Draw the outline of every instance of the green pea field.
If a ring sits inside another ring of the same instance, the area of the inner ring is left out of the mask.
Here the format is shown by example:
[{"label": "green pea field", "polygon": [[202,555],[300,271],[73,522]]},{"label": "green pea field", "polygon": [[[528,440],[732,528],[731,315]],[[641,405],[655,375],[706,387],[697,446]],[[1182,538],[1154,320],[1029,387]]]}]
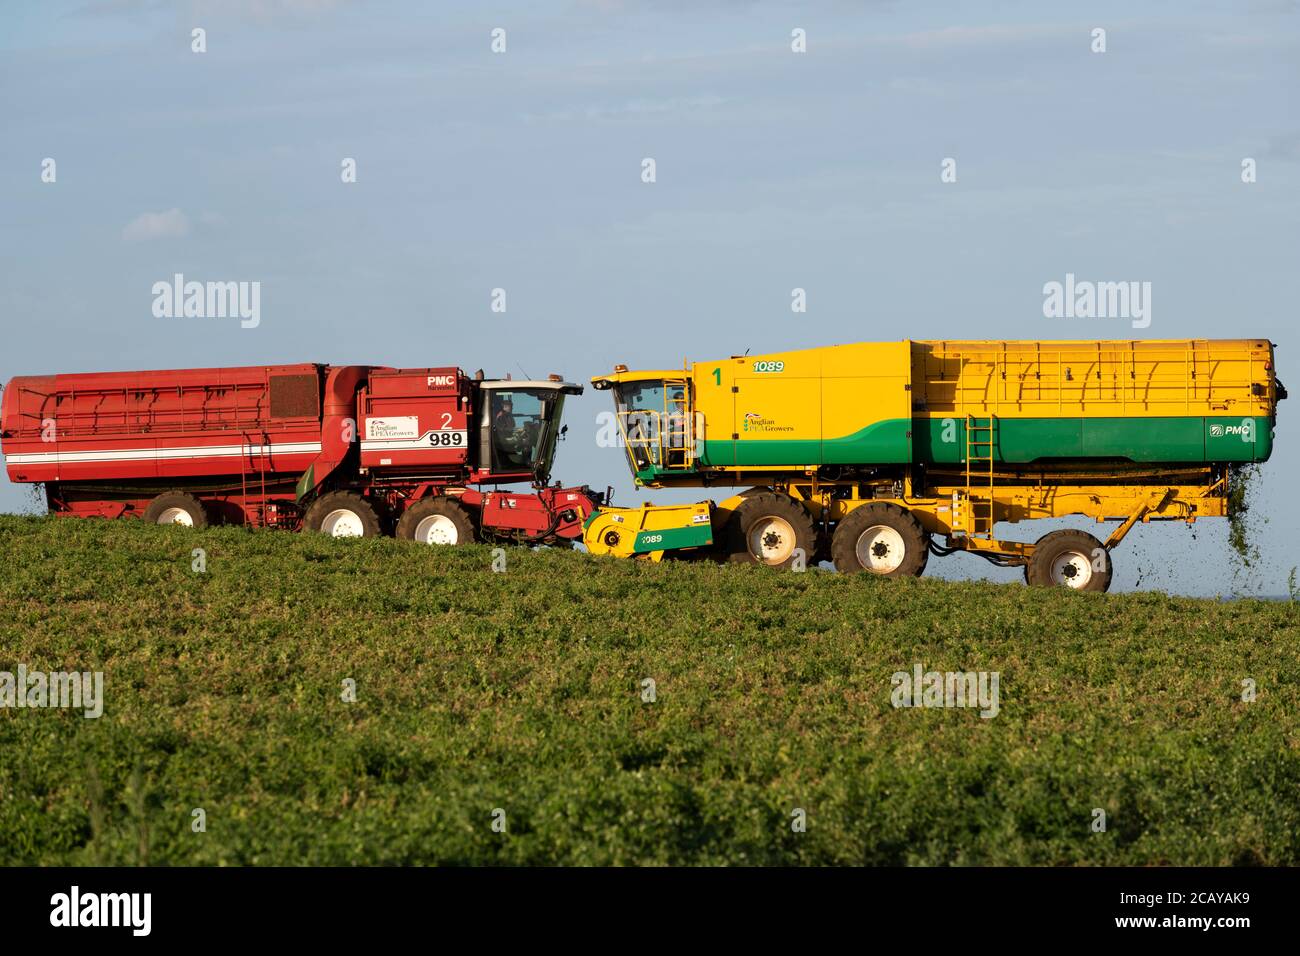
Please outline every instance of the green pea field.
[{"label": "green pea field", "polygon": [[[197,530],[122,522],[3,516],[0,520],[0,672],[102,672],[101,716],[70,707],[17,706],[15,681],[0,713],[0,862],[10,865],[587,865],[893,865],[1300,864],[1300,606],[1283,601],[1210,601],[1148,593],[1101,595],[983,583],[880,579],[707,563],[616,561],[558,549],[432,548],[389,539],[348,540],[231,528]],[[996,715],[970,707],[896,706],[898,676],[922,671],[997,674]]]}]

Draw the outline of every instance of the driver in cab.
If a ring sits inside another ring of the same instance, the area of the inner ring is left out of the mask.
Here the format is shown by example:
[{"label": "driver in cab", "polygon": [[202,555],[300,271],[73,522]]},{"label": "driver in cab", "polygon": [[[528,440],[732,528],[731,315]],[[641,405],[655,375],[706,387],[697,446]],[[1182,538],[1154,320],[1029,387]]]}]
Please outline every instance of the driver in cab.
[{"label": "driver in cab", "polygon": [[511,398],[507,396],[498,400],[496,409],[492,419],[492,432],[497,452],[501,456],[502,462],[508,466],[520,466],[521,438],[516,420],[513,414],[513,403]]},{"label": "driver in cab", "polygon": [[513,400],[507,397],[501,400],[493,421],[493,428],[499,435],[508,433],[513,434],[517,427],[513,414]]}]

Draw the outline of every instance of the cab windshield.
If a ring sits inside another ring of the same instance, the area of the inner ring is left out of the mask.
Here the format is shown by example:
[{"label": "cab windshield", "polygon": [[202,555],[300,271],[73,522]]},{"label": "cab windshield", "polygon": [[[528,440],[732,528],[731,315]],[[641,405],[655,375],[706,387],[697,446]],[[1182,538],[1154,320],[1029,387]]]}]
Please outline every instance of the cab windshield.
[{"label": "cab windshield", "polygon": [[529,387],[510,389],[490,389],[486,412],[490,438],[492,470],[498,473],[528,472],[544,480],[548,478],[553,457],[564,396],[559,389]]},{"label": "cab windshield", "polygon": [[658,380],[623,382],[614,386],[615,400],[620,425],[634,472],[674,465],[684,465],[687,439],[686,383]]}]

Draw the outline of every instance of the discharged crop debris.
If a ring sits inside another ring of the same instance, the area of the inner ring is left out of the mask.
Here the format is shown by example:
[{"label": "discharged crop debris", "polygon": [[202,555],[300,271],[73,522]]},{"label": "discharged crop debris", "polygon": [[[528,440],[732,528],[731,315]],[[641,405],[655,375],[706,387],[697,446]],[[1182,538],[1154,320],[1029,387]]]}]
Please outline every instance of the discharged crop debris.
[{"label": "discharged crop debris", "polygon": [[1229,490],[1228,494],[1229,516],[1229,545],[1245,569],[1256,567],[1260,557],[1257,540],[1260,529],[1258,525],[1268,520],[1251,511],[1251,505],[1256,496],[1263,470],[1258,463],[1231,466],[1229,470]]}]

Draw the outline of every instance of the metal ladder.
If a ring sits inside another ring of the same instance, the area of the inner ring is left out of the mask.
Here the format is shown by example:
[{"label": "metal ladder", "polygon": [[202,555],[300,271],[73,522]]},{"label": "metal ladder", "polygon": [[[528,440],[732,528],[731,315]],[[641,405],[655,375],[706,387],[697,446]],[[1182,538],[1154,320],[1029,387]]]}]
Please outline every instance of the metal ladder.
[{"label": "metal ladder", "polygon": [[[665,419],[661,433],[664,455],[662,459],[666,468],[690,468],[693,463],[689,392],[689,384],[685,383],[679,386],[675,383],[667,383],[667,388],[673,390],[665,394]],[[680,394],[673,393],[680,386]]]},{"label": "metal ladder", "polygon": [[996,445],[997,417],[991,413],[983,418],[967,414],[965,429],[965,491],[970,513],[968,536],[991,538],[994,530],[994,458]]}]

